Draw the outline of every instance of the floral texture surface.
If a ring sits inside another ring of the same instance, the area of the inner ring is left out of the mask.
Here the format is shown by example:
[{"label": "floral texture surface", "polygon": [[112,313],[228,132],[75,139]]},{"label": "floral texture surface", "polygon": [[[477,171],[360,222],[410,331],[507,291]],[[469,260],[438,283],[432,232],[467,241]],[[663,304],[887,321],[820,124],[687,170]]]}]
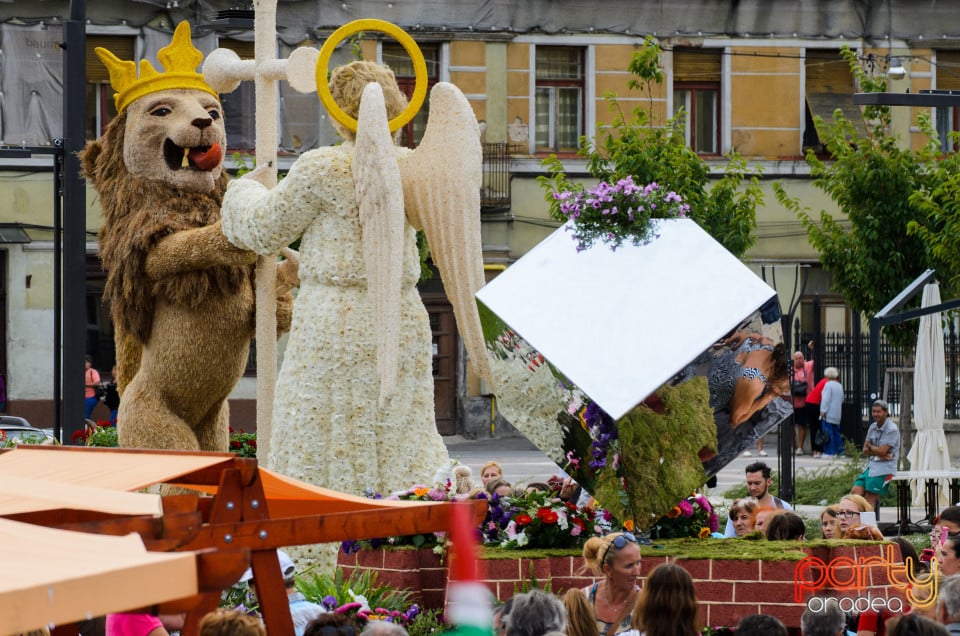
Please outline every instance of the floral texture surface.
[{"label": "floral texture surface", "polygon": [[[366,283],[360,223],[357,214],[351,170],[351,143],[302,154],[285,179],[271,192],[250,178],[233,181],[224,201],[224,231],[232,241],[261,253],[275,253],[300,235],[300,291],[296,300],[291,330],[277,384],[269,458],[261,458],[271,470],[344,493],[362,494],[365,488],[388,493],[429,479],[449,458],[434,421],[431,333],[427,314],[416,288],[420,268],[414,229],[407,223],[403,235],[403,260],[398,351],[398,382],[395,397],[382,408],[378,405],[377,325]],[[299,560],[331,563],[334,556],[312,545],[295,550]]]}]

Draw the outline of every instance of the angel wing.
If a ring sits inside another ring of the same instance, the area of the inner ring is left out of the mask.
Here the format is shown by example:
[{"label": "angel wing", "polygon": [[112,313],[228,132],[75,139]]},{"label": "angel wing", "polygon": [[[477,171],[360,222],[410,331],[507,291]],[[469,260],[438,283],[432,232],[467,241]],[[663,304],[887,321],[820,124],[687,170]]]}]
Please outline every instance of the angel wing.
[{"label": "angel wing", "polygon": [[379,381],[379,404],[382,409],[395,391],[397,382],[404,225],[405,221],[403,194],[396,150],[389,130],[381,85],[374,82],[366,86],[361,97],[352,170],[361,226],[365,267],[367,275],[367,289],[374,311],[377,339],[377,369]]},{"label": "angel wing", "polygon": [[490,373],[482,331],[474,295],[484,284],[480,212],[480,191],[482,183],[482,154],[479,129],[474,113],[462,92],[450,83],[438,82],[431,91],[429,119],[423,138],[416,150],[400,158],[400,168],[407,219],[413,226],[424,229],[433,259],[439,270],[470,360],[481,377],[489,381]]}]

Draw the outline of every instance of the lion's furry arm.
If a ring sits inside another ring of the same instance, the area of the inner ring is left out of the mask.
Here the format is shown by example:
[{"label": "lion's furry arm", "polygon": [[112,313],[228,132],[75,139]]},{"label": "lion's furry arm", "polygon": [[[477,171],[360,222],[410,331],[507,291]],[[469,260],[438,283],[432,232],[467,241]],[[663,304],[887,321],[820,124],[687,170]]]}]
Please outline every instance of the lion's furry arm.
[{"label": "lion's furry arm", "polygon": [[253,252],[242,250],[232,245],[222,233],[220,221],[208,226],[175,232],[159,240],[154,249],[147,254],[145,266],[148,279],[159,280],[184,271],[199,270],[217,266],[237,266],[255,263],[256,256]]}]

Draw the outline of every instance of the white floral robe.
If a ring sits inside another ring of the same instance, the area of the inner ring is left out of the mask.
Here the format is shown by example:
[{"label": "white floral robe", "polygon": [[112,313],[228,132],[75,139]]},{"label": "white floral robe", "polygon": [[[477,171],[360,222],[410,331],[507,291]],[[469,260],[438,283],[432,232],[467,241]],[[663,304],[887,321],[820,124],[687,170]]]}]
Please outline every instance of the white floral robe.
[{"label": "white floral robe", "polygon": [[274,254],[300,236],[300,289],[295,302],[292,326],[277,383],[267,467],[280,473],[342,492],[361,494],[367,487],[384,494],[429,480],[449,460],[446,448],[436,429],[432,369],[432,340],[428,317],[415,285],[420,274],[414,229],[407,223],[404,238],[398,388],[385,409],[379,409],[374,315],[368,298],[360,226],[351,170],[352,143],[309,151],[297,160],[286,177],[272,191],[250,179],[233,180],[223,201],[223,231],[233,244],[263,254]]}]

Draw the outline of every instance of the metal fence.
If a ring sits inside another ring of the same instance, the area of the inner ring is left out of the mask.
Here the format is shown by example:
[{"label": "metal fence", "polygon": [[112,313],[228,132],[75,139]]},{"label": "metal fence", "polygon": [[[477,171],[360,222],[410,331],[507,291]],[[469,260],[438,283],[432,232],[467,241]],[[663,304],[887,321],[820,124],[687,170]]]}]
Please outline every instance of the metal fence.
[{"label": "metal fence", "polygon": [[[845,395],[845,402],[866,407],[868,403],[869,333],[826,333],[813,337],[815,366],[817,378],[821,378],[824,369],[831,366],[838,368]],[[889,403],[892,417],[900,416],[901,393],[904,376],[903,371],[912,368],[901,352],[881,337],[880,355],[878,369],[879,384],[878,391]],[[944,343],[945,351],[945,380],[946,384],[945,417],[949,419],[960,419],[960,339],[955,326],[951,323],[945,333]],[[803,339],[798,332],[793,342],[807,342],[810,338]],[[869,421],[869,414],[864,412],[865,421]]]}]

